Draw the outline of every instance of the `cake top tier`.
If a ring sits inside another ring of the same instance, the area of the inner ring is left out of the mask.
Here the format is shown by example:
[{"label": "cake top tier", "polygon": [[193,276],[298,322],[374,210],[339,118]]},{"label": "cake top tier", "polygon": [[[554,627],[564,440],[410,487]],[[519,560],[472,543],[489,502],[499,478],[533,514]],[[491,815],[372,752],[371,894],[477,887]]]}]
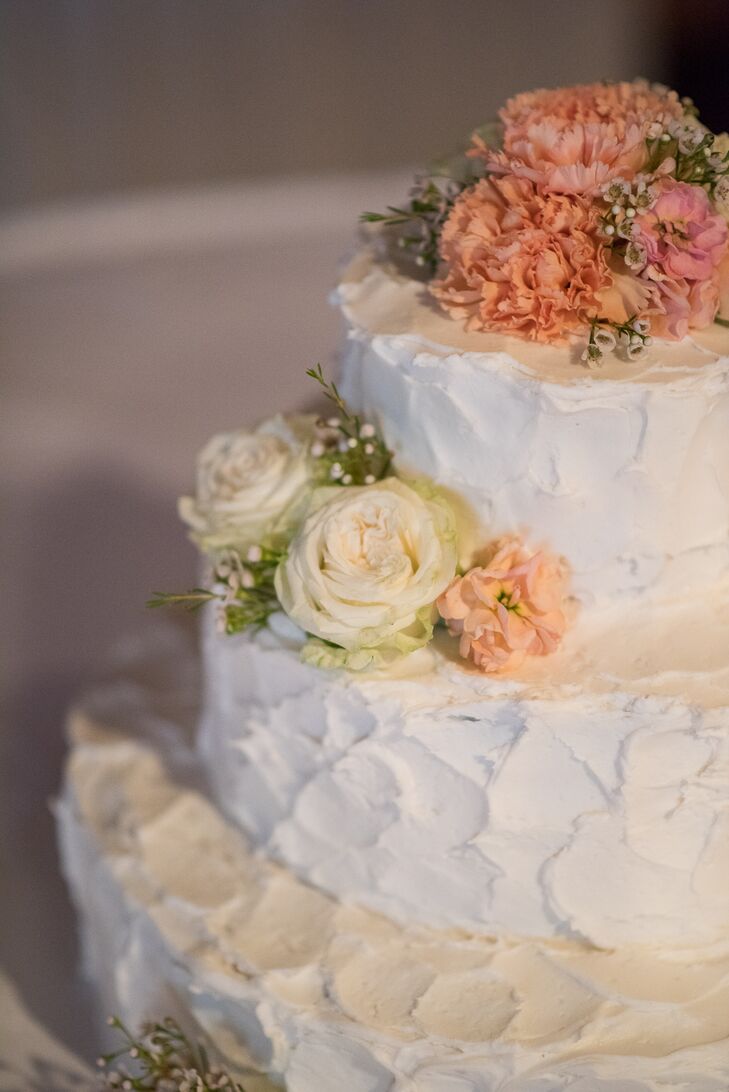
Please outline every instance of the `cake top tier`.
[{"label": "cake top tier", "polygon": [[604,354],[600,367],[586,369],[582,360],[580,344],[550,345],[494,331],[471,329],[445,312],[433,298],[428,285],[408,275],[384,256],[376,241],[362,247],[344,269],[335,299],[342,307],[351,326],[374,337],[403,338],[434,356],[449,357],[455,354],[466,356],[474,362],[497,359],[526,378],[585,392],[600,389],[594,384],[660,384],[679,385],[708,382],[712,374],[721,377],[729,365],[729,329],[716,322],[679,340],[656,339],[635,359],[623,359],[616,353]]},{"label": "cake top tier", "polygon": [[469,331],[437,308],[423,284],[400,275],[374,258],[371,250],[361,253],[346,271],[337,296],[350,326],[350,344],[343,361],[343,390],[350,403],[377,425],[401,470],[426,477],[446,490],[462,512],[461,565],[467,571],[481,543],[495,536],[520,535],[564,556],[570,566],[572,591],[584,607],[602,610],[620,603],[626,612],[639,602],[706,595],[729,578],[729,330],[716,325],[676,342],[657,339],[638,360],[622,361],[612,353],[601,368],[587,369],[567,346],[545,345],[491,332]]},{"label": "cake top tier", "polygon": [[693,104],[664,87],[640,80],[615,84],[602,83],[526,93],[508,100],[495,122],[475,132],[461,154],[418,177],[407,201],[382,213],[365,213],[362,219],[380,224],[407,264],[426,278],[429,297],[470,331],[504,334],[547,345],[579,345],[582,359],[592,366],[616,350],[630,361],[643,355],[654,336],[678,341],[729,316],[729,136],[712,134],[699,120]]}]

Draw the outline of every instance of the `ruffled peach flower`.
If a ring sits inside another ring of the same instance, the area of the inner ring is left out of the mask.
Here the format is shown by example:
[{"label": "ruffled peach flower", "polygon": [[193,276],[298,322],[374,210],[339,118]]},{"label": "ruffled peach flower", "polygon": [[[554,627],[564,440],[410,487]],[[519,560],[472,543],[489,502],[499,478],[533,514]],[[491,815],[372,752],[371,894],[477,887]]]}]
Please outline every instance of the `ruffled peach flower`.
[{"label": "ruffled peach flower", "polygon": [[644,81],[614,84],[594,84],[525,93],[509,100],[501,113],[504,130],[503,153],[488,148],[478,135],[474,135],[472,154],[485,159],[490,173],[510,173],[529,179],[546,192],[595,195],[602,185],[617,177],[632,179],[644,167],[647,155],[645,142],[652,125],[663,126],[683,115],[683,109],[675,92],[655,88]]},{"label": "ruffled peach flower", "polygon": [[642,79],[612,83],[601,82],[553,89],[540,89],[519,94],[509,99],[500,113],[501,119],[506,127],[517,128],[530,121],[538,121],[550,118],[587,123],[607,120],[620,124],[642,118],[666,122],[684,117],[684,108],[676,92]]},{"label": "ruffled peach flower", "polygon": [[597,213],[581,200],[554,194],[540,194],[529,180],[508,176],[482,180],[458,197],[441,233],[440,254],[447,270],[443,278],[430,283],[431,292],[454,317],[467,317],[467,328],[510,333],[542,342],[562,343],[571,332],[581,331],[598,310],[597,294],[609,281],[603,250],[596,239]]},{"label": "ruffled peach flower", "polygon": [[460,653],[463,658],[471,658],[481,670],[492,673],[518,668],[527,656],[548,654],[555,651],[565,630],[566,620],[561,608],[566,586],[566,570],[562,560],[541,552],[531,554],[517,537],[497,542],[493,556],[485,566],[474,568],[453,582],[437,601],[438,610],[447,624],[450,633],[460,637]]},{"label": "ruffled peach flower", "polygon": [[629,314],[641,313],[650,319],[652,333],[656,336],[679,340],[691,330],[709,326],[717,312],[724,275],[724,262],[729,244],[729,228],[724,218],[715,211],[703,187],[669,179],[657,183],[658,196],[652,207],[636,216],[631,242],[645,254],[645,265],[638,277],[623,277],[614,273],[611,285],[601,293],[602,315],[622,322]]}]

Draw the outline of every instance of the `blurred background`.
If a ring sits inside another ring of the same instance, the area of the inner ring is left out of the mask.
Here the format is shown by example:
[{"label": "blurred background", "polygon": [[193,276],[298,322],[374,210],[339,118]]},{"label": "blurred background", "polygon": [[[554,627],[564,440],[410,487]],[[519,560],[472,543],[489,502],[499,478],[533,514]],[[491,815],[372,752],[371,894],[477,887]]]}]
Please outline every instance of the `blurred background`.
[{"label": "blurred background", "polygon": [[644,75],[694,97],[707,124],[718,131],[728,128],[729,4],[720,0],[402,0],[0,0],[0,300],[2,567],[2,884],[0,961],[32,1015],[73,1048],[88,1053],[93,1036],[90,1001],[78,982],[73,918],[59,877],[49,802],[57,788],[63,749],[63,711],[118,639],[156,624],[142,606],[149,591],[187,587],[195,578],[195,557],[176,518],[175,498],[191,485],[195,453],[209,433],[311,400],[304,370],[318,360],[334,368],[342,329],[327,299],[340,259],[352,244],[358,212],[399,199],[415,166],[452,149],[511,94],[531,87]]}]

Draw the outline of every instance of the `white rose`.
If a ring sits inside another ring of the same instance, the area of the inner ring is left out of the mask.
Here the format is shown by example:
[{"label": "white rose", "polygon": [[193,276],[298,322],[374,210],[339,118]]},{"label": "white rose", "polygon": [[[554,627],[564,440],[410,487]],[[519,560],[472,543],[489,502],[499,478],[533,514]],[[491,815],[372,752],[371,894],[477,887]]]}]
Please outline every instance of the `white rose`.
[{"label": "white rose", "polygon": [[304,651],[305,658],[324,666],[366,667],[375,662],[384,662],[424,645],[432,635],[435,601],[452,580],[456,566],[456,537],[452,512],[443,499],[431,489],[428,495],[393,478],[369,486],[321,488],[313,495],[307,517],[290,544],[287,558],[278,566],[275,582],[278,598],[285,612],[307,633],[329,644],[310,643]]},{"label": "white rose", "polygon": [[314,425],[314,417],[295,417],[287,420],[278,415],[252,431],[242,430],[218,434],[209,441],[198,456],[196,497],[182,497],[178,504],[179,515],[191,528],[193,538],[204,552],[214,552],[225,548],[244,549],[263,540],[285,535],[292,506],[304,497],[310,481],[308,449]]}]

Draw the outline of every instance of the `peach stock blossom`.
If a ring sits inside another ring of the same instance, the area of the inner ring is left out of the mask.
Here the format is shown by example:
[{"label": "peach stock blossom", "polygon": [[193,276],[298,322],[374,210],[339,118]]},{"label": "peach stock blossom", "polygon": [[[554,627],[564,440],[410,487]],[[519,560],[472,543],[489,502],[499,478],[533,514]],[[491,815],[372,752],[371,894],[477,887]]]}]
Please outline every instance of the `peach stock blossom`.
[{"label": "peach stock blossom", "polygon": [[476,567],[454,581],[437,601],[438,610],[447,624],[450,633],[460,638],[460,653],[463,658],[470,658],[481,670],[492,673],[518,668],[529,655],[544,655],[555,651],[565,630],[566,622],[561,606],[566,584],[566,570],[561,560],[543,552],[530,553],[517,537],[496,542],[492,558],[482,567]]},{"label": "peach stock blossom", "polygon": [[556,194],[540,194],[529,180],[508,176],[484,179],[458,197],[441,233],[440,252],[446,275],[430,284],[432,293],[451,314],[466,318],[468,329],[500,331],[543,342],[564,342],[569,334],[581,330],[597,310],[597,294],[610,282],[602,250],[596,239],[597,213],[581,200]]}]

